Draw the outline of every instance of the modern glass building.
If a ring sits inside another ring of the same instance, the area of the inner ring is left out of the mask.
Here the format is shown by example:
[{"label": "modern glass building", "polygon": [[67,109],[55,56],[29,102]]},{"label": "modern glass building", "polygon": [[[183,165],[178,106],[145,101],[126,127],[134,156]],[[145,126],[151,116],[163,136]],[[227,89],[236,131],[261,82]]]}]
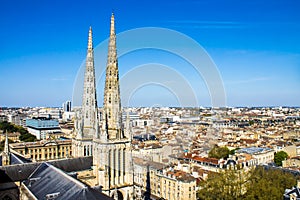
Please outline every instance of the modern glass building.
[{"label": "modern glass building", "polygon": [[38,128],[59,128],[59,124],[58,120],[54,119],[38,118],[36,119],[26,119],[26,126],[29,127],[40,129]]},{"label": "modern glass building", "polygon": [[37,139],[46,139],[46,134],[49,133],[54,133],[61,132],[58,120],[57,119],[39,118],[35,118],[31,119],[26,119],[26,126],[29,132],[37,137]]}]

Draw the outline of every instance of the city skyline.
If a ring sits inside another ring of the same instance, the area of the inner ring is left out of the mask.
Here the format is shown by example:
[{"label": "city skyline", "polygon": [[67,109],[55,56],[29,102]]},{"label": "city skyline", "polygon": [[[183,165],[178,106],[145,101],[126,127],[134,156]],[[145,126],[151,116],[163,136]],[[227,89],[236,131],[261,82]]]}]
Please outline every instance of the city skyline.
[{"label": "city skyline", "polygon": [[[109,34],[105,27],[109,27],[109,16],[113,10],[116,15],[116,32],[120,33],[132,29],[144,27],[158,27],[170,29],[184,34],[198,42],[208,53],[216,65],[223,80],[226,93],[228,106],[299,106],[300,98],[300,92],[298,88],[300,81],[300,40],[298,36],[300,32],[300,16],[297,12],[298,2],[292,1],[267,1],[263,3],[258,1],[245,2],[231,1],[227,4],[220,1],[200,1],[193,0],[183,2],[163,1],[142,2],[137,3],[133,1],[123,2],[103,2],[99,1],[77,2],[70,4],[66,1],[34,1],[27,3],[20,1],[12,1],[3,3],[0,24],[3,29],[0,34],[1,53],[0,60],[0,80],[2,92],[0,102],[0,106],[60,106],[62,102],[72,99],[73,85],[81,65],[85,58],[86,48],[86,37],[89,25],[93,27],[95,46],[108,38]],[[200,106],[210,106],[210,97],[204,82],[199,76],[195,76],[192,71],[185,62],[176,60],[165,52],[153,50],[130,52],[119,59],[120,77],[138,65],[156,62],[166,64],[184,77],[189,79],[189,83],[195,92]],[[155,85],[148,85],[135,92],[132,98],[132,106],[151,106],[155,104],[165,106],[175,106],[179,104],[174,97],[166,88]],[[103,87],[100,79],[98,83],[98,105],[102,106]]]}]

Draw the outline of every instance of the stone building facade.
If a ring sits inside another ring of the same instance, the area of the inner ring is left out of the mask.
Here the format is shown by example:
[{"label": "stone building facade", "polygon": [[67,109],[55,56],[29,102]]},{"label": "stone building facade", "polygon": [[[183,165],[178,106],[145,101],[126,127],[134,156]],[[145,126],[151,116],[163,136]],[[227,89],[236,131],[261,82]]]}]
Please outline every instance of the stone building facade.
[{"label": "stone building facade", "polygon": [[196,200],[196,179],[188,173],[181,170],[170,169],[169,167],[164,164],[158,162],[148,161],[144,160],[140,158],[134,158],[134,175],[135,195],[136,199],[172,199],[185,200],[187,199],[192,200]]},{"label": "stone building facade", "polygon": [[16,152],[17,152],[25,157],[30,159],[35,162],[42,161],[58,159],[66,158],[71,157],[72,153],[72,144],[71,140],[57,140],[49,141],[45,140],[43,141],[34,142],[18,143],[14,143],[10,144],[11,151],[12,150]]}]

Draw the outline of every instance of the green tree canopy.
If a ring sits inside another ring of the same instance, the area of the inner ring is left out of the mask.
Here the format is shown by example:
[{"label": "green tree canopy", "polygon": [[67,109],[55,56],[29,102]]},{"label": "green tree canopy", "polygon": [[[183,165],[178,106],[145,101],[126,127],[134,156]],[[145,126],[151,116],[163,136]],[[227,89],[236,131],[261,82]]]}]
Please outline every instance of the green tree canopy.
[{"label": "green tree canopy", "polygon": [[220,199],[224,200],[241,199],[243,196],[243,188],[245,188],[244,184],[247,182],[244,180],[246,176],[244,171],[242,170],[230,169],[226,169],[226,170],[220,173],[216,173],[212,174],[209,175],[207,180],[200,183],[200,188],[201,188],[198,192],[198,198],[208,200],[213,200]]},{"label": "green tree canopy", "polygon": [[24,127],[15,125],[5,121],[4,122],[0,122],[0,130],[3,130],[5,132],[19,132],[21,134],[19,138],[19,140],[26,142],[31,142],[36,141],[36,136],[33,135],[28,132]]},{"label": "green tree canopy", "polygon": [[292,188],[296,183],[297,177],[291,174],[278,169],[269,169],[267,170],[259,166],[254,169],[247,171],[234,169],[230,170],[225,170],[218,174],[210,174],[207,180],[200,183],[200,189],[197,194],[199,199],[206,199],[204,200],[217,199],[227,200],[236,199],[244,199],[251,200],[256,199],[260,200],[271,199],[282,199],[283,194],[286,188]]},{"label": "green tree canopy", "polygon": [[230,150],[226,147],[220,147],[216,145],[210,150],[210,151],[208,155],[211,158],[218,158],[216,159],[224,158],[228,158],[229,154],[230,154]]},{"label": "green tree canopy", "polygon": [[282,199],[283,194],[286,188],[291,188],[295,185],[297,181],[297,177],[296,177],[290,173],[284,172],[282,170],[278,169],[269,169],[267,170],[262,167],[257,167],[250,176],[249,181],[250,184],[248,185],[247,192],[244,199],[255,199],[259,200],[272,199]]},{"label": "green tree canopy", "polygon": [[274,156],[274,161],[277,166],[282,166],[282,161],[288,158],[288,154],[287,153],[283,151],[281,151],[277,152]]},{"label": "green tree canopy", "polygon": [[0,122],[0,129],[4,131],[5,132],[17,132],[18,130],[18,128],[12,124],[6,121],[2,122]]},{"label": "green tree canopy", "polygon": [[20,140],[26,142],[31,142],[36,141],[36,136],[33,135],[29,133],[25,133],[27,134],[21,134],[19,137]]}]

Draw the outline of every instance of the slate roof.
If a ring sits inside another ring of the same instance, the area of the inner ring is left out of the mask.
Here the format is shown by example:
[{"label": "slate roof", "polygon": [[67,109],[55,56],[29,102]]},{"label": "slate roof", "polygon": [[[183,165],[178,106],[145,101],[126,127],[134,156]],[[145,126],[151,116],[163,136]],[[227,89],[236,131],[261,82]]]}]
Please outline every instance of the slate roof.
[{"label": "slate roof", "polygon": [[35,170],[23,183],[37,199],[46,199],[50,197],[55,197],[56,200],[62,199],[66,200],[67,199],[74,199],[103,200],[107,200],[111,199],[111,198],[100,192],[71,177],[61,170],[48,163],[41,163]]},{"label": "slate roof", "polygon": [[[10,152],[9,155],[10,153],[10,165],[22,164],[26,163],[30,163],[32,161],[30,160],[25,158],[20,155]],[[0,153],[0,166],[2,166],[2,156]]]},{"label": "slate roof", "polygon": [[[52,161],[48,161],[50,164],[66,172],[82,171],[83,170],[91,169],[93,157],[91,156],[89,157],[71,158]],[[26,163],[22,164],[5,166],[0,167],[0,170],[4,170],[7,175],[15,182],[16,181],[21,181],[27,179],[32,172],[42,163]],[[0,173],[0,179],[2,178]]]},{"label": "slate roof", "polygon": [[79,171],[90,169],[93,164],[93,157],[91,156],[87,157],[71,158],[66,159],[62,159],[50,161],[47,162],[58,168],[66,172],[70,172]]},{"label": "slate roof", "polygon": [[11,165],[16,164],[21,164],[33,162],[31,160],[27,159],[24,157],[20,155],[14,153],[10,153],[10,159]]}]

